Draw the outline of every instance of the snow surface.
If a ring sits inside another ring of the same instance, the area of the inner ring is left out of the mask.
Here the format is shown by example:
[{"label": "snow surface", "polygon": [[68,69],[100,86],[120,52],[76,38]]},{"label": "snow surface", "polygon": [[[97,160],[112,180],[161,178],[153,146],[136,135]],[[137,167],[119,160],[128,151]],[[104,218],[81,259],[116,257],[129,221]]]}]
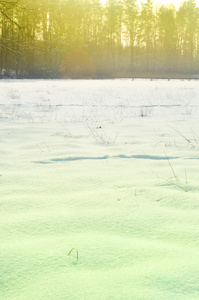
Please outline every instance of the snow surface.
[{"label": "snow surface", "polygon": [[0,81],[0,168],[1,208],[0,230],[0,300],[80,300],[84,299],[101,300],[190,300],[199,299],[199,241],[198,237],[199,183],[199,86],[197,81],[127,80],[64,80],[44,81],[40,80]]}]

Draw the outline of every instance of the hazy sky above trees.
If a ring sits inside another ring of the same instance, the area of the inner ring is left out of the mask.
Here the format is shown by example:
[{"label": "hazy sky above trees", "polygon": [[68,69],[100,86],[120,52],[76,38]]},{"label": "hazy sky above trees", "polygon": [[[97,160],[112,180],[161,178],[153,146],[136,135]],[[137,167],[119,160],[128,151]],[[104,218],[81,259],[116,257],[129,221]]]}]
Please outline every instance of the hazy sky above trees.
[{"label": "hazy sky above trees", "polygon": [[[173,3],[176,7],[180,6],[181,3],[185,1],[181,0],[154,0],[154,3],[157,4],[164,5],[168,5],[169,3]],[[199,0],[196,0],[197,6],[199,6]],[[143,3],[147,1],[142,0],[142,1]],[[141,0],[139,1],[140,3],[141,1]]]},{"label": "hazy sky above trees", "polygon": [[[185,2],[182,0],[154,0],[154,4],[163,5],[169,5],[167,4],[172,3],[177,7],[179,7],[182,2]],[[145,3],[147,1],[145,0],[137,0],[137,3],[141,3],[141,2]],[[196,0],[196,3],[199,8],[199,0]],[[102,3],[106,3],[107,0],[101,0]]]}]

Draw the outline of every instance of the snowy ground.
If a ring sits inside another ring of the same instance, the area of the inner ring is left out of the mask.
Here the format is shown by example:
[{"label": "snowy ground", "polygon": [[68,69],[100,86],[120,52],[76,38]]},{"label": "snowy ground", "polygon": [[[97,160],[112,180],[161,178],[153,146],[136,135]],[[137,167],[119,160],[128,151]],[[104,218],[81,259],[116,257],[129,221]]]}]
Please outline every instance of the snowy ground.
[{"label": "snowy ground", "polygon": [[198,237],[199,183],[199,89],[198,81],[145,81],[141,80],[57,81],[22,81],[0,81],[0,184],[1,193],[0,202],[0,299],[5,300],[147,300],[199,300],[199,241]]}]

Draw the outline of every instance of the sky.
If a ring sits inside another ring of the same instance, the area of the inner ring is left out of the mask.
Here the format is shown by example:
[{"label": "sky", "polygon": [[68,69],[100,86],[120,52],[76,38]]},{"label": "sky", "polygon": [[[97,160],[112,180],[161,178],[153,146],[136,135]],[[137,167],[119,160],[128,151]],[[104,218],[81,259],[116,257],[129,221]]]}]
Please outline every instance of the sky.
[{"label": "sky", "polygon": [[[174,5],[177,7],[181,6],[179,5],[184,1],[182,0],[154,0],[154,2],[155,4],[166,5],[170,3],[176,4]],[[139,0],[137,1],[138,3],[142,1],[143,2],[147,1],[145,0]],[[199,0],[196,0],[197,6],[199,6]],[[106,1],[107,0],[102,0],[100,1],[105,3]]]},{"label": "sky", "polygon": [[[154,0],[154,3],[165,5],[166,5],[170,3],[176,4],[174,5],[177,7],[181,6],[179,5],[184,1],[180,0],[160,0],[162,1],[158,0]],[[196,0],[197,5],[199,6],[199,0]],[[144,2],[146,1],[141,1]]]}]

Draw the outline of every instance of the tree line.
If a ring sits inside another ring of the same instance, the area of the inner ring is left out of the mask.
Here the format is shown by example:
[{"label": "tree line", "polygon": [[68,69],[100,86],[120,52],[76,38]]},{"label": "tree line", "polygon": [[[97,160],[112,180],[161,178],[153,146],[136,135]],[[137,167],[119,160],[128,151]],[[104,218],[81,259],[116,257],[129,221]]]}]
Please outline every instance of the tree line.
[{"label": "tree line", "polygon": [[155,6],[152,0],[148,0],[138,5],[136,0],[107,0],[105,4],[98,0],[0,0],[0,73],[1,77],[7,76],[21,78],[100,78],[115,77],[156,76],[160,77],[171,76],[181,77],[196,76],[199,72],[199,9],[194,0],[183,1],[178,9],[173,4],[159,6]]}]

